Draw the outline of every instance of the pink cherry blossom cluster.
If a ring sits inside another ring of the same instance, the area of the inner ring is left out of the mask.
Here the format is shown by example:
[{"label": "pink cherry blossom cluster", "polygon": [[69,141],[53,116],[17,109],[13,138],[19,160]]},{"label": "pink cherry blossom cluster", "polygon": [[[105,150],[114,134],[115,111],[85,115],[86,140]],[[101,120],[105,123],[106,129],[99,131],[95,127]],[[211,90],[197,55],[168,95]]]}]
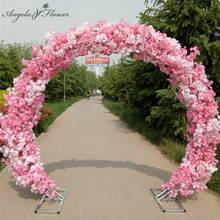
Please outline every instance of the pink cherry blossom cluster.
[{"label": "pink cherry blossom cluster", "polygon": [[73,26],[68,33],[56,33],[48,32],[44,38],[45,42],[43,47],[37,46],[33,48],[33,56],[32,60],[23,60],[22,63],[26,67],[22,69],[21,74],[14,81],[14,86],[6,97],[6,105],[8,105],[8,115],[0,116],[0,141],[4,144],[0,149],[6,158],[5,163],[10,164],[10,168],[17,184],[23,187],[30,187],[32,192],[42,194],[46,191],[50,199],[54,197],[57,185],[47,176],[40,161],[39,149],[37,148],[33,131],[33,127],[38,123],[40,116],[40,111],[44,98],[43,92],[47,83],[61,70],[68,68],[71,62],[77,57],[86,55],[90,52],[94,54],[110,55],[113,54],[123,54],[128,55],[132,53],[134,58],[150,62],[157,66],[164,72],[170,76],[169,80],[171,84],[179,86],[177,96],[187,107],[187,117],[188,121],[187,132],[187,138],[188,142],[186,150],[186,155],[178,169],[172,176],[169,182],[162,185],[162,189],[169,189],[171,192],[170,197],[176,197],[179,193],[185,196],[191,195],[195,192],[202,191],[207,188],[205,184],[210,180],[212,173],[216,171],[216,165],[218,161],[215,158],[216,144],[220,142],[220,122],[217,109],[217,104],[214,98],[215,94],[212,89],[211,84],[206,77],[204,66],[200,63],[198,63],[194,60],[199,53],[197,47],[192,48],[190,53],[179,44],[177,40],[168,37],[164,34],[154,30],[153,26],[147,26],[139,24],[133,25],[125,23],[123,20],[118,23],[107,23],[103,21],[98,22],[95,26],[90,25],[86,23],[80,27]]}]

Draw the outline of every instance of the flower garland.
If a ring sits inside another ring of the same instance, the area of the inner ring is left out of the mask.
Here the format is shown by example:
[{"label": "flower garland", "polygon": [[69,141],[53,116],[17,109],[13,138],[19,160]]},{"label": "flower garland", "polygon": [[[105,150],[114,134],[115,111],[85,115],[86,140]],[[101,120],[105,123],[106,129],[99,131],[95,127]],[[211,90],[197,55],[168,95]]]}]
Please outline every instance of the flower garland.
[{"label": "flower garland", "polygon": [[33,56],[32,60],[23,60],[22,63],[26,67],[22,69],[21,73],[18,78],[14,79],[14,87],[9,90],[9,94],[5,96],[8,109],[8,115],[0,115],[0,141],[4,144],[0,149],[6,158],[5,162],[10,165],[11,172],[18,185],[24,187],[30,187],[32,192],[42,194],[46,192],[51,199],[55,196],[55,190],[57,186],[47,175],[44,170],[43,165],[40,161],[40,154],[35,142],[35,136],[33,132],[33,127],[38,123],[40,116],[40,111],[44,98],[43,92],[47,83],[61,70],[68,68],[73,60],[80,56],[88,55],[88,52],[95,54],[109,55],[114,54],[123,54],[128,55],[132,52],[135,59],[139,59],[152,63],[170,76],[169,80],[172,85],[178,85],[178,92],[175,96],[187,106],[187,142],[186,154],[178,169],[172,176],[168,182],[162,185],[162,189],[169,189],[171,192],[170,197],[176,197],[179,193],[185,196],[191,195],[195,192],[202,191],[207,188],[205,184],[210,180],[212,173],[216,171],[216,165],[218,161],[215,158],[216,144],[220,142],[220,122],[217,108],[217,104],[214,98],[215,94],[211,86],[212,82],[208,81],[206,76],[204,66],[200,63],[198,63],[194,60],[199,53],[197,47],[191,48],[189,55],[186,48],[182,48],[177,40],[167,37],[165,34],[155,31],[152,26],[146,26],[139,24],[134,25],[126,24],[123,20],[118,23],[107,23],[100,21],[94,26],[86,24],[80,27],[75,26],[65,33],[47,33],[44,39],[46,44],[42,47],[39,46],[33,47]]}]

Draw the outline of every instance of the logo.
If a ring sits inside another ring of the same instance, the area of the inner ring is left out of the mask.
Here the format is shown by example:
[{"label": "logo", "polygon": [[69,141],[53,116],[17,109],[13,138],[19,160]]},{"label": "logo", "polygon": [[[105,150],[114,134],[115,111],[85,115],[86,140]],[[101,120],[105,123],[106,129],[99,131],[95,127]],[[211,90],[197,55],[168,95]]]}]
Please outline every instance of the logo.
[{"label": "logo", "polygon": [[62,18],[70,16],[68,12],[57,12],[56,9],[54,9],[50,8],[49,3],[45,3],[41,8],[36,8],[36,10],[27,9],[26,11],[20,12],[16,11],[15,9],[7,10],[6,12],[2,13],[2,17],[5,18],[11,18],[11,22],[14,23],[18,22],[20,19],[24,18],[28,18],[34,21],[40,18],[45,17],[53,18],[57,17]]}]

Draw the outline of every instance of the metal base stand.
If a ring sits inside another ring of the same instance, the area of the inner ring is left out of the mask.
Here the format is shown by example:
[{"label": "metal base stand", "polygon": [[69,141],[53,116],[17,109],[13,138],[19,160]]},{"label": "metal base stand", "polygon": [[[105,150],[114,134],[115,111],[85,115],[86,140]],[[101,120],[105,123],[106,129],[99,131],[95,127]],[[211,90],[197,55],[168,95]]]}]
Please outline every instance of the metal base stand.
[{"label": "metal base stand", "polygon": [[[186,211],[182,205],[177,198],[173,199],[169,198],[169,194],[172,193],[167,189],[161,191],[161,189],[150,189],[151,192],[154,198],[162,211],[162,212],[171,213],[182,213],[186,212]],[[177,206],[177,208],[166,209],[163,205],[162,203],[163,201],[168,202],[166,203],[174,201]]]},{"label": "metal base stand", "polygon": [[[35,213],[42,214],[60,214],[64,201],[65,198],[67,194],[67,190],[65,189],[56,189],[55,194],[56,192],[56,197],[53,199],[48,198],[46,194],[46,192],[41,199],[39,204],[35,210]],[[54,210],[46,209],[41,209],[40,211],[40,209],[42,205],[45,201],[55,202],[59,202],[59,206],[58,209]]]}]

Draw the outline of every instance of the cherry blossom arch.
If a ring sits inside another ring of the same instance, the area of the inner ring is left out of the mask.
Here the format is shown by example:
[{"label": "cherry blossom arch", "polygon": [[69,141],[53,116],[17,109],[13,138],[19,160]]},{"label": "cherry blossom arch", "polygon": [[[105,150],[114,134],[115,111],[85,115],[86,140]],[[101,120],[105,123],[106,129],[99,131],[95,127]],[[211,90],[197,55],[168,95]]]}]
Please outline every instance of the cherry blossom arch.
[{"label": "cherry blossom arch", "polygon": [[102,21],[93,26],[85,23],[82,27],[73,26],[67,33],[48,33],[45,37],[45,43],[43,47],[39,46],[33,47],[33,56],[32,60],[23,60],[22,63],[26,67],[22,69],[21,74],[14,81],[14,86],[6,97],[6,105],[8,105],[8,115],[0,115],[0,140],[3,144],[0,150],[6,158],[5,162],[10,165],[11,172],[18,185],[22,187],[30,187],[32,192],[42,194],[46,192],[50,198],[54,198],[57,185],[47,175],[40,160],[39,150],[35,142],[35,136],[33,132],[33,127],[38,123],[40,116],[40,110],[44,100],[44,96],[43,92],[47,83],[61,70],[68,68],[74,58],[86,55],[90,52],[94,54],[110,55],[113,54],[123,54],[128,55],[132,53],[134,58],[149,62],[159,67],[161,71],[169,75],[169,80],[172,85],[178,85],[178,92],[175,96],[187,106],[187,139],[186,154],[176,172],[174,172],[169,181],[161,186],[163,189],[167,189],[171,191],[170,197],[175,197],[179,194],[186,196],[206,189],[206,183],[210,180],[212,173],[216,171],[216,165],[218,161],[215,158],[216,144],[220,142],[220,124],[217,107],[217,103],[214,99],[215,94],[205,74],[205,69],[203,65],[195,61],[196,55],[200,54],[197,47],[191,48],[189,54],[186,48],[182,48],[177,40],[167,37],[166,34],[155,31],[152,26],[136,25],[127,24],[122,21],[109,24]]}]

